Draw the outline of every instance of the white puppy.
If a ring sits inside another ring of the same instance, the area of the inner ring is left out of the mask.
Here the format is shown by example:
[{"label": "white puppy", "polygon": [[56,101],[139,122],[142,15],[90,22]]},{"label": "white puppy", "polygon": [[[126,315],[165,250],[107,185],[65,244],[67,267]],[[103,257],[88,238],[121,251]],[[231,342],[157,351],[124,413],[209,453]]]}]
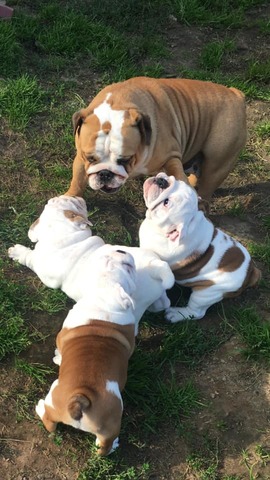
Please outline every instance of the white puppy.
[{"label": "white puppy", "polygon": [[[36,273],[44,284],[52,288],[60,288],[70,297],[76,301],[89,294],[95,287],[97,262],[94,255],[104,256],[104,252],[111,252],[117,250],[122,250],[128,252],[134,257],[137,274],[136,290],[133,296],[135,308],[135,314],[137,325],[145,310],[150,307],[152,311],[158,311],[167,308],[170,303],[165,290],[172,287],[174,278],[168,265],[150,250],[132,247],[106,245],[100,237],[93,236],[88,221],[85,201],[79,197],[60,196],[49,200],[40,217],[30,228],[28,234],[31,240],[36,243],[34,250],[21,245],[16,245],[8,250],[9,256],[20,263],[29,267]],[[107,291],[106,300],[109,295]]]},{"label": "white puppy", "polygon": [[186,307],[167,308],[166,317],[169,321],[174,322],[191,318],[196,319],[202,318],[210,306],[226,297],[238,296],[245,288],[253,286],[259,281],[261,274],[254,264],[246,248],[237,241],[217,228],[204,216],[203,212],[198,210],[198,198],[194,189],[182,181],[176,181],[174,177],[161,173],[154,177],[147,179],[144,184],[144,197],[147,208],[146,217],[141,226],[139,234],[141,247],[151,249],[170,265],[178,284],[192,288],[192,292]]},{"label": "white puppy", "polygon": [[136,288],[136,271],[133,257],[128,253],[118,250],[105,252],[92,262],[92,266],[95,270],[95,284],[89,295],[80,299],[70,311],[56,340],[57,346],[54,362],[60,366],[58,379],[54,381],[47,396],[39,401],[36,407],[36,412],[42,420],[48,431],[53,432],[56,428],[58,421],[79,429],[96,435],[96,443],[98,447],[98,454],[107,455],[118,447],[118,436],[120,431],[123,408],[121,393],[126,383],[127,375],[128,361],[133,351],[135,343],[135,318],[133,312],[133,302],[131,296]]}]

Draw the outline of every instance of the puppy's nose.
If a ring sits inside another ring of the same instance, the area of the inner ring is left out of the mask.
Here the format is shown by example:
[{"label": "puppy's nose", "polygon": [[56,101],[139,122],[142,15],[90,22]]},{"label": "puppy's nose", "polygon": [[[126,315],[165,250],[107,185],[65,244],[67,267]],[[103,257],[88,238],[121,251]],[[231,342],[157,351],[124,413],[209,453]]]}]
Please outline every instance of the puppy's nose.
[{"label": "puppy's nose", "polygon": [[126,252],[122,250],[117,250],[115,251],[122,254],[126,254]]},{"label": "puppy's nose", "polygon": [[158,185],[161,189],[165,189],[169,187],[169,183],[168,182],[165,178],[161,177],[158,177],[154,179],[154,183]]},{"label": "puppy's nose", "polygon": [[113,177],[114,175],[112,171],[104,169],[106,170],[100,170],[98,174],[101,181],[105,184],[109,182]]}]

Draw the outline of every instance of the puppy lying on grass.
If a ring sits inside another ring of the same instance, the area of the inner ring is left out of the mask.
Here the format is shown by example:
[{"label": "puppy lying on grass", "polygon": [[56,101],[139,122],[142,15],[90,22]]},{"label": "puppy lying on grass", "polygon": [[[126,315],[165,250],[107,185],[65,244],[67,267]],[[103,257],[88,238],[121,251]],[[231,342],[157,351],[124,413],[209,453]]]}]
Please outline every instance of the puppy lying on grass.
[{"label": "puppy lying on grass", "polygon": [[133,311],[133,302],[131,296],[136,288],[136,271],[133,257],[128,252],[116,251],[100,255],[92,265],[95,270],[96,284],[90,296],[81,298],[70,311],[56,340],[57,346],[56,355],[53,360],[60,366],[58,379],[54,381],[46,398],[39,401],[36,407],[36,412],[49,432],[55,431],[58,421],[79,429],[96,435],[97,454],[102,455],[107,455],[117,448],[123,409],[121,393],[125,385],[127,377],[128,361],[133,351],[135,343],[135,319]]},{"label": "puppy lying on grass", "polygon": [[198,197],[193,188],[182,181],[177,181],[174,176],[168,176],[163,172],[154,177],[148,178],[144,184],[144,197],[147,208],[146,217],[141,225],[139,235],[141,248],[151,249],[170,265],[177,283],[191,288],[192,292],[186,307],[172,307],[167,309],[166,318],[172,322],[176,322],[187,319],[199,319],[203,317],[210,306],[226,297],[233,297],[241,294],[244,289],[256,285],[261,277],[261,273],[255,265],[246,248],[237,241],[217,228],[204,216],[203,212],[198,210]]},{"label": "puppy lying on grass", "polygon": [[9,257],[28,267],[34,271],[45,285],[52,288],[60,288],[71,298],[76,301],[83,297],[91,295],[91,291],[95,288],[96,277],[92,262],[94,256],[119,249],[128,252],[134,257],[137,274],[136,290],[133,297],[135,309],[136,327],[136,334],[139,321],[145,310],[149,308],[153,311],[159,311],[169,307],[170,302],[166,294],[166,289],[171,288],[174,282],[174,277],[167,263],[160,260],[158,256],[150,250],[132,247],[105,245],[104,241],[98,236],[93,236],[88,219],[85,201],[81,198],[62,195],[49,200],[38,220],[31,225],[28,234],[32,242],[36,242],[35,249],[31,249],[18,244],[8,249]]}]

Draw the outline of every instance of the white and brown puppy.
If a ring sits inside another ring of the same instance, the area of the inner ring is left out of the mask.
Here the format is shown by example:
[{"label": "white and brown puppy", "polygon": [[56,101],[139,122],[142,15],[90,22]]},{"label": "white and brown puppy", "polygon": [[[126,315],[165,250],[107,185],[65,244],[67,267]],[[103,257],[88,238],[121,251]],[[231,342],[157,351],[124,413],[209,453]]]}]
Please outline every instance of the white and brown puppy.
[{"label": "white and brown puppy", "polygon": [[96,266],[96,286],[89,294],[87,298],[81,298],[69,313],[56,340],[57,347],[55,361],[60,367],[58,380],[54,381],[46,398],[39,400],[35,410],[49,432],[53,432],[56,428],[58,421],[95,435],[99,455],[106,455],[118,447],[118,436],[120,431],[123,408],[121,393],[125,385],[127,377],[128,362],[134,348],[135,340],[135,319],[133,313],[133,302],[131,297],[136,287],[136,273],[134,261],[130,254],[120,251],[116,251],[98,258]]},{"label": "white and brown puppy", "polygon": [[204,216],[203,212],[198,210],[198,198],[193,188],[185,183],[163,173],[161,173],[154,177],[147,179],[144,184],[144,197],[147,208],[146,217],[141,226],[139,234],[141,248],[151,248],[164,260],[168,262],[173,272],[177,283],[191,288],[192,292],[186,307],[172,307],[166,310],[166,317],[169,321],[174,322],[191,318],[196,319],[202,318],[210,306],[226,297],[238,296],[245,288],[253,286],[259,281],[261,274],[254,264],[246,248],[237,241],[219,229],[215,228],[211,221]]},{"label": "white and brown puppy", "polygon": [[35,272],[44,284],[51,288],[60,288],[70,297],[77,301],[82,295],[82,288],[78,279],[82,274],[85,268],[85,263],[95,250],[104,245],[104,241],[100,237],[92,236],[92,232],[90,228],[85,201],[79,197],[71,197],[62,195],[49,200],[45,206],[39,218],[29,228],[28,235],[31,241],[35,243],[35,249],[31,249],[19,244],[9,248],[8,253],[9,257],[28,267]]},{"label": "white and brown puppy", "polygon": [[8,250],[9,256],[32,269],[39,277],[44,284],[52,288],[60,288],[71,298],[76,301],[87,295],[96,288],[97,266],[97,259],[101,257],[100,266],[106,252],[108,256],[116,250],[123,250],[128,252],[134,257],[137,273],[137,283],[136,290],[133,295],[136,321],[136,335],[138,328],[138,323],[145,310],[149,308],[153,311],[159,311],[168,307],[170,302],[166,294],[166,289],[171,288],[174,282],[174,277],[167,263],[161,260],[152,251],[134,247],[117,246],[107,245],[99,236],[93,236],[88,221],[85,201],[79,197],[60,196],[49,200],[40,217],[30,228],[28,234],[31,240],[36,243],[34,250],[18,244]]},{"label": "white and brown puppy", "polygon": [[183,168],[194,173],[188,178],[194,187],[199,177],[195,171],[199,161],[200,171],[198,185],[198,192],[201,197],[208,201],[215,190],[221,184],[233,167],[239,153],[246,141],[246,120],[244,95],[239,90],[208,82],[185,79],[158,79],[143,77],[135,77],[123,82],[112,84],[101,90],[87,107],[74,114],[73,120],[77,153],[73,165],[73,176],[67,195],[82,195],[88,183],[92,189],[112,193],[118,190],[128,179],[142,174],[153,175],[163,170],[169,175],[173,175],[178,179],[187,181]]}]

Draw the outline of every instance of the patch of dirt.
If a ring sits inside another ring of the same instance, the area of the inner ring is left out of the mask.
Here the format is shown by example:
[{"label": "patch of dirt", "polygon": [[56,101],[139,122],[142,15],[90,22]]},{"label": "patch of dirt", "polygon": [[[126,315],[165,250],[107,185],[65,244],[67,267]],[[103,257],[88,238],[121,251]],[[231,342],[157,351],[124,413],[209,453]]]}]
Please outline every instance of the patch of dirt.
[{"label": "patch of dirt", "polygon": [[[258,454],[258,445],[269,451],[270,437],[269,429],[270,373],[266,366],[259,366],[245,359],[241,352],[242,346],[238,338],[232,337],[213,354],[208,356],[197,370],[191,372],[183,365],[177,366],[175,374],[179,383],[190,376],[201,393],[203,406],[188,419],[183,419],[183,432],[178,432],[170,425],[161,425],[156,435],[149,435],[144,444],[135,444],[126,436],[121,438],[121,456],[137,467],[148,461],[151,466],[151,480],[193,480],[201,478],[257,478],[270,479],[269,458],[262,459]],[[34,415],[34,406],[38,399],[48,391],[48,385],[37,388],[27,375],[18,373],[10,361],[3,365],[0,376],[1,393],[0,404],[0,480],[75,480],[88,458],[89,453],[86,446],[86,435],[63,426],[58,429],[58,436],[54,439],[49,436]],[[244,243],[263,240],[265,233],[261,225],[261,218],[269,213],[269,139],[255,145],[253,128],[269,116],[269,103],[260,101],[251,101],[247,107],[249,131],[247,150],[249,155],[248,159],[241,160],[216,195],[211,206],[211,217],[215,224],[235,236]],[[224,39],[229,36],[235,40],[237,48],[224,62],[223,68],[226,73],[242,71],[252,59],[265,60],[269,54],[269,38],[259,35],[257,26],[231,32],[181,25],[171,19],[171,28],[165,33],[171,49],[171,59],[162,61],[166,75],[176,75],[176,68],[199,68],[199,54],[206,42]],[[98,221],[100,235],[109,230],[119,233],[119,244],[127,239],[130,232],[132,244],[138,243],[137,232],[145,210],[143,203],[126,202],[124,191],[110,198],[88,191],[86,197],[89,209],[97,206],[99,210],[92,218],[93,222]],[[39,362],[51,366],[56,334],[63,320],[63,316],[52,315],[49,323],[39,313],[31,322],[41,331],[48,336],[44,342],[32,346],[23,356],[30,362]],[[255,304],[264,318],[269,321],[269,291],[259,288],[243,295],[237,304]],[[216,464],[216,477],[202,477],[186,458],[198,452]],[[15,142],[1,141],[0,150],[19,157],[23,145],[22,138],[18,147]],[[210,311],[201,323],[204,329],[220,321],[218,314]],[[270,12],[270,5],[251,11],[250,17],[267,17]],[[243,207],[243,218],[230,213],[236,202]],[[131,181],[127,188],[136,190],[142,186],[142,180]],[[31,404],[24,405],[24,395],[33,391]],[[263,265],[259,265],[262,269],[264,278],[269,282],[269,273]],[[10,171],[13,181],[19,184],[21,177]],[[76,77],[78,85],[85,88]],[[250,477],[249,467],[254,475]],[[244,450],[249,456],[243,456]],[[153,345],[158,342],[153,338]]]}]

